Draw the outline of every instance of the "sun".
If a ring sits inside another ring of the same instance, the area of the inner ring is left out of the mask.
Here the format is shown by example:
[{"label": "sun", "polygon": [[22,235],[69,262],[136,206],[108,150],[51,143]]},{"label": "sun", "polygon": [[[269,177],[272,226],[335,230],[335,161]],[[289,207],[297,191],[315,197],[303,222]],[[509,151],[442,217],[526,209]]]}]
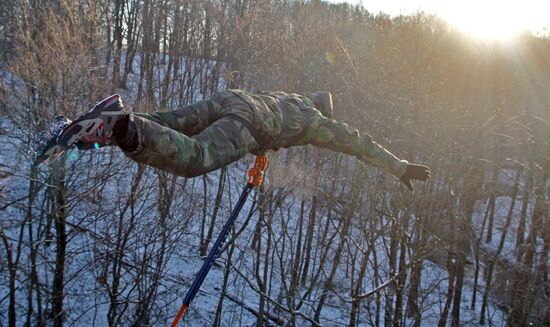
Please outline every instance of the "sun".
[{"label": "sun", "polygon": [[504,41],[510,41],[523,32],[527,30],[534,30],[540,22],[541,12],[547,13],[550,12],[550,4],[545,4],[546,1],[536,1],[530,0],[518,1],[496,0],[464,0],[460,1],[440,1],[436,12],[451,25],[464,32],[476,38],[487,40]]}]

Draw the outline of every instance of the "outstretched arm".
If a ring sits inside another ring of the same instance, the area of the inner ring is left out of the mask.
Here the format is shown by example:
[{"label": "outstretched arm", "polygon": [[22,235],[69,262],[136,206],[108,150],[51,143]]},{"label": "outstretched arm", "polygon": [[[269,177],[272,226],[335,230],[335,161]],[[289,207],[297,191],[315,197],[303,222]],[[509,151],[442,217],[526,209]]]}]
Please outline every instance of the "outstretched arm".
[{"label": "outstretched arm", "polygon": [[410,180],[416,180],[425,181],[430,178],[430,168],[424,165],[409,163],[405,160],[401,160],[386,149],[372,140],[370,136],[363,134],[364,142],[366,145],[363,158],[359,156],[357,157],[376,166],[387,170],[400,180],[410,191],[415,190]]},{"label": "outstretched arm", "polygon": [[374,141],[368,134],[362,133],[345,123],[330,119],[312,111],[308,113],[310,122],[308,130],[303,140],[299,140],[301,144],[307,143],[356,156],[360,160],[366,162],[389,172],[405,184],[409,190],[413,190],[411,180],[417,180],[426,181],[430,176],[430,171],[427,166],[412,164],[399,158],[385,148]]}]

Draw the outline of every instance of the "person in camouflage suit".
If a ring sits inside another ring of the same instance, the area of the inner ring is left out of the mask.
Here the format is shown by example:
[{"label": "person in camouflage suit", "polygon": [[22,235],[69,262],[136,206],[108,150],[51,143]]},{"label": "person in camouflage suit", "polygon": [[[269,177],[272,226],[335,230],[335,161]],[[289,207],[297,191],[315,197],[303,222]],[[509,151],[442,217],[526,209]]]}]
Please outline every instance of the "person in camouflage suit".
[{"label": "person in camouflage suit", "polygon": [[398,158],[376,142],[369,136],[346,124],[330,118],[332,114],[332,100],[329,92],[318,92],[307,96],[281,92],[264,92],[252,93],[241,90],[226,90],[214,94],[211,98],[194,103],[179,110],[153,113],[125,113],[120,99],[117,94],[97,104],[88,114],[88,120],[102,118],[100,126],[95,129],[82,124],[92,134],[75,137],[80,142],[99,142],[103,144],[115,143],[134,161],[158,168],[184,177],[195,177],[223,167],[250,153],[258,155],[267,151],[308,144],[355,156],[360,160],[386,170],[402,181],[412,191],[411,179],[424,180],[430,178],[429,167],[409,163]]}]

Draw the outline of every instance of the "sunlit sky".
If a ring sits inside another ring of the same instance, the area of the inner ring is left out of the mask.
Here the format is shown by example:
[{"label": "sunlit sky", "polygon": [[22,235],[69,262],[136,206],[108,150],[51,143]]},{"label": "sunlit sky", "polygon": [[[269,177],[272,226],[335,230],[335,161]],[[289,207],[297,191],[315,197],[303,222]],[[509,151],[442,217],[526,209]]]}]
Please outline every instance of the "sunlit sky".
[{"label": "sunlit sky", "polygon": [[390,15],[407,14],[422,11],[436,14],[461,30],[475,37],[502,40],[511,39],[522,31],[529,30],[536,33],[548,34],[548,28],[550,24],[550,0],[417,0],[328,0],[332,2],[347,2],[353,4],[361,4],[370,12],[376,14],[382,12]]}]

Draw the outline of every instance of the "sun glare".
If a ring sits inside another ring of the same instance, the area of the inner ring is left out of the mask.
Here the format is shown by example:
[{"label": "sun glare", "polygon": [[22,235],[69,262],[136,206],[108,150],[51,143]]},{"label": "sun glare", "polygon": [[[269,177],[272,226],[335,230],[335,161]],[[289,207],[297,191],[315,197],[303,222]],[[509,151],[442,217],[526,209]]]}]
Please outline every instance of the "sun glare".
[{"label": "sun glare", "polygon": [[550,3],[546,5],[545,1],[535,1],[531,0],[519,1],[493,0],[465,0],[461,1],[440,1],[437,11],[440,16],[458,29],[474,37],[487,40],[506,41],[511,41],[519,34],[527,30],[535,30],[540,28],[545,19],[544,14],[550,12]]}]

